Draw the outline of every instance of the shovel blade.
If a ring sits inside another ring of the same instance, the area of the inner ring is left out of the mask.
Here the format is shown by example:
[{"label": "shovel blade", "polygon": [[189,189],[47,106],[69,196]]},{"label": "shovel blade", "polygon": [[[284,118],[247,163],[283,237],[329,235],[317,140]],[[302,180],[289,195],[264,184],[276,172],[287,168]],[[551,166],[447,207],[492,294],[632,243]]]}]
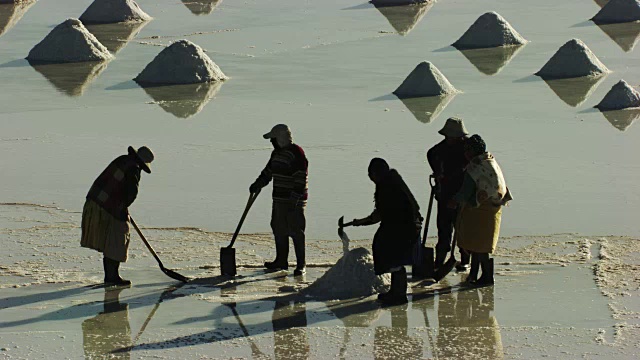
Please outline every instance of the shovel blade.
[{"label": "shovel blade", "polygon": [[437,282],[438,282],[444,278],[452,271],[458,261],[454,258],[456,257],[451,256],[435,273],[433,277],[436,281]]},{"label": "shovel blade", "polygon": [[220,249],[220,266],[222,275],[236,276],[237,272],[236,269],[235,248],[224,247]]},{"label": "shovel blade", "polygon": [[434,277],[434,248],[430,247],[424,247],[418,242],[419,250],[417,256],[418,258],[416,263],[412,267],[412,277],[418,279],[416,278],[421,278],[425,279]]}]

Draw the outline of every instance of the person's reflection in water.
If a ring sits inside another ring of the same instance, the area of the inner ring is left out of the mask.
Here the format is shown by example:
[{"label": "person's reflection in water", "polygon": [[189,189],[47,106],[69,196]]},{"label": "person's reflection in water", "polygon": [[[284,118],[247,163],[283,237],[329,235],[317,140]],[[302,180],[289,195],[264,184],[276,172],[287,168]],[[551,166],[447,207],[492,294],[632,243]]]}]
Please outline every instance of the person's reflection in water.
[{"label": "person's reflection in water", "polygon": [[492,313],[494,309],[493,286],[462,291],[458,292],[456,297],[452,294],[445,296],[439,297],[438,308],[438,314],[439,328],[437,336],[437,345],[434,351],[435,358],[480,359],[502,359],[504,355],[499,326],[495,317]]},{"label": "person's reflection in water", "polygon": [[418,336],[412,336],[408,334],[408,322],[407,305],[389,307],[391,314],[391,327],[376,327],[374,341],[374,357],[381,360],[390,359],[423,359],[423,340]]},{"label": "person's reflection in water", "polygon": [[275,359],[308,359],[310,349],[307,334],[306,304],[302,302],[276,301],[272,317],[272,322],[274,334],[274,347]]},{"label": "person's reflection in water", "polygon": [[130,352],[113,352],[117,349],[130,348],[132,344],[127,303],[120,303],[119,298],[120,293],[126,287],[118,287],[116,288],[106,288],[104,298],[103,307],[103,311],[94,317],[86,320],[82,324],[84,353],[86,359],[130,359]]}]

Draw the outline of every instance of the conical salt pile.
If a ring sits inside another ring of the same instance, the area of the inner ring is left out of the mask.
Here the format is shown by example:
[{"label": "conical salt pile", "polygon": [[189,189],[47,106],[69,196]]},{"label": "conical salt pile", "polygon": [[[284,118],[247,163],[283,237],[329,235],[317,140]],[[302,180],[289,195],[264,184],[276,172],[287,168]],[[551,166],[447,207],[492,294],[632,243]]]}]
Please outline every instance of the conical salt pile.
[{"label": "conical salt pile", "polygon": [[380,276],[375,275],[373,264],[373,257],[367,249],[360,247],[345,253],[343,257],[321,277],[302,291],[305,294],[324,299],[345,299],[358,297],[369,296],[385,290],[390,282],[390,276],[387,274]]},{"label": "conical salt pile", "polygon": [[485,48],[505,46],[522,45],[528,43],[504,18],[495,12],[487,12],[479,17],[474,23],[453,45],[458,49],[468,49]]},{"label": "conical salt pile", "polygon": [[38,62],[56,62],[60,63],[71,62],[98,61],[111,60],[113,57],[109,52],[84,26],[78,19],[68,19],[57,26],[38,44],[28,53],[27,60]]},{"label": "conical salt pile", "polygon": [[393,93],[400,98],[405,98],[431,96],[438,96],[448,94],[459,93],[442,73],[430,62],[424,61],[417,66],[408,76],[404,81]]},{"label": "conical salt pile", "polygon": [[619,23],[639,21],[640,19],[640,0],[610,0],[591,20],[597,24]]},{"label": "conical salt pile", "polygon": [[543,67],[540,71],[535,74],[545,79],[563,78],[567,78],[587,76],[600,76],[606,73],[610,72],[581,40],[577,39],[572,39],[563,45]]},{"label": "conical salt pile", "polygon": [[0,0],[0,36],[1,36],[17,24],[30,7],[35,4],[37,0],[25,0],[18,2],[13,3],[13,0],[9,2],[4,2]]},{"label": "conical salt pile", "polygon": [[90,24],[110,23],[131,22],[137,22],[148,21],[153,18],[144,12],[134,0],[95,0],[85,11],[81,16],[80,19],[83,23]]},{"label": "conical salt pile", "polygon": [[218,66],[205,53],[201,47],[187,40],[180,40],[173,43],[158,54],[134,80],[144,86],[152,86],[176,84],[188,84],[221,81],[228,79]]},{"label": "conical salt pile", "polygon": [[620,80],[617,84],[614,85],[599,104],[594,107],[602,111],[611,110],[620,110],[630,108],[640,108],[640,93],[634,89],[624,80]]}]

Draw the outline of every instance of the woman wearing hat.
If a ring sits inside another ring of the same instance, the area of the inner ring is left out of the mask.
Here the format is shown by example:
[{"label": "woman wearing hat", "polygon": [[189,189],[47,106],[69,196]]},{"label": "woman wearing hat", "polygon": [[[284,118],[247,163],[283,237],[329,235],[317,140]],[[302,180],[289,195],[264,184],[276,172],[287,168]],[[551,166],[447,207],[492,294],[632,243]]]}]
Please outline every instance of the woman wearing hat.
[{"label": "woman wearing hat", "polygon": [[[449,203],[450,207],[459,207],[459,212],[456,223],[456,237],[459,247],[471,253],[471,269],[466,281],[468,284],[489,285],[494,283],[493,270],[493,260],[488,256],[495,251],[498,240],[501,222],[502,206],[512,199],[500,167],[493,156],[486,149],[486,144],[479,135],[474,135],[464,142],[465,156],[470,160],[465,170],[463,183],[460,190]],[[482,270],[482,276],[478,279],[478,273],[480,266]]]},{"label": "woman wearing hat", "polygon": [[151,174],[150,164],[154,159],[154,155],[149,148],[142,146],[137,151],[132,147],[128,147],[128,154],[120,156],[113,160],[94,182],[87,195],[83,210],[81,246],[93,249],[103,253],[103,263],[105,275],[104,282],[109,285],[130,285],[130,281],[122,279],[119,274],[120,263],[127,260],[129,242],[130,238],[128,222],[129,218],[128,207],[133,203],[137,196],[141,170]]}]

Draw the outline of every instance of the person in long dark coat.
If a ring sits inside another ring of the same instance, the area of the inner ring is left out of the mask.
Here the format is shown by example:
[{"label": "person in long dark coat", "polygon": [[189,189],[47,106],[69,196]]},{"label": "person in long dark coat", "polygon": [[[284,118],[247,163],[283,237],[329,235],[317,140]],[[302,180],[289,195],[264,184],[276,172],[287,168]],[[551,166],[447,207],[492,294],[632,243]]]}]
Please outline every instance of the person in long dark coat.
[{"label": "person in long dark coat", "polygon": [[374,237],[372,247],[374,262],[374,268],[376,275],[391,273],[391,290],[387,293],[379,294],[378,299],[385,304],[402,304],[408,301],[406,296],[407,286],[406,270],[404,266],[412,263],[412,250],[418,240],[422,221],[417,201],[400,175],[395,169],[390,169],[386,161],[380,158],[373,158],[370,163],[368,170],[369,176],[376,186],[375,195],[375,209],[368,217],[360,219],[355,219],[348,225],[359,226],[366,226],[381,223]]}]

